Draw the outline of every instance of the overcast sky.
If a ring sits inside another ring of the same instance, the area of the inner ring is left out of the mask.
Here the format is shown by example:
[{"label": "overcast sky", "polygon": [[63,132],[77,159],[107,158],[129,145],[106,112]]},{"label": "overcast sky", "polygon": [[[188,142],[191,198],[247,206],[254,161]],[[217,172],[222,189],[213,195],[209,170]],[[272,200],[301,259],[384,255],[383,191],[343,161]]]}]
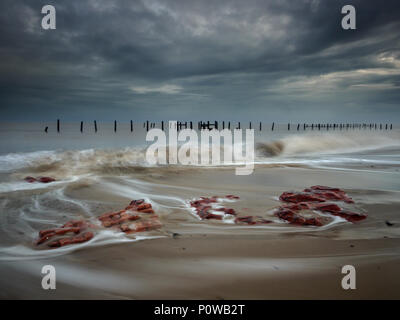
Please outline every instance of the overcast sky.
[{"label": "overcast sky", "polygon": [[[270,0],[195,0],[147,0],[139,1],[93,0],[43,1],[29,0],[1,0],[0,5],[0,106],[2,120],[51,120],[60,117],[67,120],[95,119],[102,120],[159,120],[212,119],[280,121],[400,121],[400,1]],[[41,26],[41,7],[46,4],[53,4],[57,11],[57,30],[43,30]],[[342,30],[341,25],[341,7],[350,3],[356,7],[356,30]]]}]

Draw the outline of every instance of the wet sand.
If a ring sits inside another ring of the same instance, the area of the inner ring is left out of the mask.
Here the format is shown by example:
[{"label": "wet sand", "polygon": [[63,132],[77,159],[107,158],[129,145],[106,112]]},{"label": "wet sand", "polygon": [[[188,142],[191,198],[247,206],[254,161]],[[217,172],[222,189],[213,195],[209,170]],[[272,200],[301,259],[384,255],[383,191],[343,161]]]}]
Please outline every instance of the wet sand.
[{"label": "wet sand", "polygon": [[[7,274],[7,278],[2,278],[2,287],[1,298],[37,299],[187,299],[400,299],[400,279],[399,274],[400,260],[399,239],[364,240],[343,240],[321,239],[314,236],[304,237],[300,239],[296,237],[277,240],[267,240],[260,236],[221,236],[204,234],[193,236],[183,236],[176,239],[158,239],[129,244],[121,244],[79,251],[62,257],[25,262],[1,263],[2,275]],[[41,279],[40,274],[41,267],[46,264],[53,264],[57,271],[57,290],[44,291],[40,286]],[[357,290],[342,290],[341,285],[341,267],[347,264],[355,265],[357,273]]]},{"label": "wet sand", "polygon": [[[265,168],[259,167],[253,176],[239,177],[229,170],[191,170],[158,172],[154,174],[145,173],[139,178],[148,183],[147,191],[155,195],[168,194],[167,198],[156,198],[159,214],[164,225],[162,230],[155,234],[163,238],[135,242],[85,247],[61,256],[15,261],[0,261],[0,275],[1,298],[40,299],[273,299],[400,299],[400,254],[399,181],[397,173],[311,169],[303,168]],[[354,199],[359,210],[368,213],[368,218],[356,224],[342,223],[327,229],[287,226],[280,227],[236,226],[210,221],[198,221],[183,205],[174,207],[170,199],[177,196],[187,199],[195,196],[219,194],[239,194],[242,202],[237,202],[241,209],[253,213],[264,212],[280,204],[276,197],[282,192],[288,190],[300,190],[316,183],[343,188]],[[112,201],[125,204],[131,195],[122,196],[109,193],[106,199],[108,184],[88,184],[69,187],[65,194],[76,199]],[[57,290],[46,291],[41,288],[41,267],[46,264],[55,265],[57,273]],[[348,264],[356,268],[357,290],[343,290],[341,286],[341,267]],[[109,176],[105,181],[112,182],[115,177]],[[130,185],[122,185],[123,190],[127,190]],[[394,225],[388,226],[385,221],[389,221]]]}]

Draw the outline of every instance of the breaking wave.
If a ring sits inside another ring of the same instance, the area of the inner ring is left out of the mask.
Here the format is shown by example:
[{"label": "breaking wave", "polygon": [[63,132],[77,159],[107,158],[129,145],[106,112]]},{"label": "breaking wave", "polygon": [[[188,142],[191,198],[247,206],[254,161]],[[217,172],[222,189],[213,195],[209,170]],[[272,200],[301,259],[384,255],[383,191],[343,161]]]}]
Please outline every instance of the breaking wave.
[{"label": "breaking wave", "polygon": [[374,133],[356,133],[352,132],[351,134],[341,133],[311,133],[288,136],[275,141],[265,143],[261,142],[257,143],[256,148],[259,155],[268,157],[275,156],[288,156],[306,154],[327,154],[350,153],[394,147],[400,147],[400,137],[397,133],[381,135]]},{"label": "breaking wave", "polygon": [[[182,165],[173,166],[169,165],[159,166],[150,165],[146,160],[146,147],[127,147],[118,149],[95,149],[60,151],[42,151],[26,153],[15,153],[0,156],[0,173],[13,173],[21,176],[28,175],[44,175],[54,176],[57,180],[90,174],[125,174],[141,172],[145,170],[153,170],[163,168],[175,168]],[[324,161],[323,155],[356,153],[387,148],[400,148],[400,138],[397,132],[384,135],[352,132],[348,134],[344,133],[310,133],[286,136],[274,141],[257,142],[255,148],[255,163],[275,165],[293,163],[312,164],[316,161]],[[221,160],[223,160],[224,147],[221,145]],[[243,163],[235,162],[231,165],[240,165]],[[199,146],[196,151],[200,154],[201,150]],[[18,185],[11,188],[18,189]]]}]

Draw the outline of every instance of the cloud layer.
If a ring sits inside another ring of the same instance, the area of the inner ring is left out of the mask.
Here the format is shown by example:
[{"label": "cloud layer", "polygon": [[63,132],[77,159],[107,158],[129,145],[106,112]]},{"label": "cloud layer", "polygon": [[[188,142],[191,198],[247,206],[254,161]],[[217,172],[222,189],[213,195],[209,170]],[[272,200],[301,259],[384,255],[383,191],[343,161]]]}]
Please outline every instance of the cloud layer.
[{"label": "cloud layer", "polygon": [[126,0],[52,1],[57,11],[57,30],[45,30],[41,29],[42,1],[30,0],[4,0],[0,5],[1,48],[0,53],[0,103],[4,120],[49,120],[60,117],[72,120],[85,119],[186,119],[262,119],[266,121],[340,121],[399,120],[400,72],[400,2],[388,0],[381,4],[374,1],[351,1],[357,11],[357,30],[345,30],[341,29],[341,9],[348,1],[288,0],[212,1],[162,0],[130,1]]}]

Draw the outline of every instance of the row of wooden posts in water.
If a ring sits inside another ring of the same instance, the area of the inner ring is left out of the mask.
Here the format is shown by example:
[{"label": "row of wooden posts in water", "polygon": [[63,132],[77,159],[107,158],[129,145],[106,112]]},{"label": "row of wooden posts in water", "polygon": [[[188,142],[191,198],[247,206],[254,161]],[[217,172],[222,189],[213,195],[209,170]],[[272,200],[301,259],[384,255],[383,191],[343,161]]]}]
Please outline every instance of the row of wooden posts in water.
[{"label": "row of wooden posts in water", "polygon": [[[342,124],[344,123],[322,124],[321,123],[315,124],[300,123],[296,124],[287,123],[287,130],[305,130],[309,129],[314,130],[347,130],[354,129],[385,130],[393,130],[393,124],[361,123],[363,124],[355,123],[350,123]],[[231,130],[231,121],[197,121],[197,128],[199,130],[226,129]],[[188,129],[194,129],[193,121],[188,121],[184,122],[176,121],[174,128],[168,128],[177,130]],[[156,128],[157,123],[155,122],[145,121],[142,126],[148,131],[153,128]],[[263,122],[258,122],[254,127],[252,122],[250,121],[247,129],[255,129],[258,127],[259,131],[263,131]],[[241,122],[233,122],[236,126],[232,125],[232,129],[245,129],[247,128],[241,126]],[[161,120],[160,125],[161,130],[165,130],[167,122]],[[94,120],[93,124],[95,133],[98,129],[97,120]],[[134,124],[132,120],[130,120],[130,131],[134,132]],[[61,131],[60,121],[58,118],[57,123],[57,132]],[[80,121],[80,131],[84,132],[84,122]],[[275,130],[277,126],[274,121],[271,125],[271,131]],[[117,122],[115,119],[114,124],[114,132],[117,132]],[[46,125],[45,132],[47,133],[49,128]]]}]

